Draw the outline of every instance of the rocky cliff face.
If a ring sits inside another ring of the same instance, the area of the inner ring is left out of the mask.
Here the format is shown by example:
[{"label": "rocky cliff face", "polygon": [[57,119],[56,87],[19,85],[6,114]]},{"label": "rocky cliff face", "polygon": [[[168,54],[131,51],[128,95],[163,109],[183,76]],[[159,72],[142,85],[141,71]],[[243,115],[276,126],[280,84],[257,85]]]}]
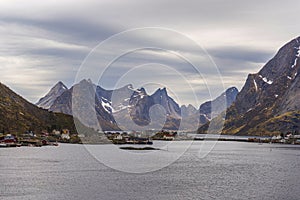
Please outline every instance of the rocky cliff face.
[{"label": "rocky cliff face", "polygon": [[300,105],[299,95],[300,93],[300,77],[298,76],[300,68],[300,36],[280,48],[276,55],[256,74],[249,74],[245,84],[241,91],[237,96],[235,103],[227,110],[227,115],[225,125],[223,131],[224,134],[255,135],[273,135],[281,132],[296,131],[300,131],[300,121],[298,116]]},{"label": "rocky cliff face", "polygon": [[156,104],[160,105],[164,108],[167,115],[174,118],[180,118],[181,114],[181,111],[179,105],[168,95],[166,87],[162,89],[158,89],[151,97],[153,100],[154,104]]},{"label": "rocky cliff face", "polygon": [[[63,113],[71,115],[75,114],[77,118],[80,118],[80,121],[84,123],[84,125],[97,129],[98,127],[98,122],[100,123],[103,130],[119,130],[111,113],[113,109],[111,105],[110,100],[107,100],[111,92],[106,90],[104,95],[104,90],[94,84],[89,80],[83,80],[75,85],[65,92],[55,100],[53,104],[48,110],[58,113]],[[72,113],[75,109],[76,113]],[[76,98],[72,99],[74,95]],[[98,121],[93,119],[97,118]]]},{"label": "rocky cliff face", "polygon": [[116,100],[112,100],[114,109],[113,115],[118,123],[121,125],[122,129],[128,130],[159,129],[168,129],[177,130],[179,126],[180,118],[180,109],[178,105],[172,98],[168,96],[166,89],[158,89],[154,94],[150,95],[147,94],[144,88],[137,89],[133,89],[131,85],[128,86],[132,92],[124,96],[115,94],[120,90],[114,90],[113,96],[119,97],[119,103],[115,104]]},{"label": "rocky cliff face", "polygon": [[156,90],[152,95],[148,96],[143,88],[136,91],[133,95],[130,101],[130,115],[135,122],[139,125],[144,126],[151,124],[151,128],[159,128],[177,130],[180,124],[181,112],[179,105],[168,95],[166,88]]},{"label": "rocky cliff face", "polygon": [[206,102],[201,105],[199,109],[200,115],[204,117],[208,120],[210,120],[215,117],[222,113],[224,111],[230,106],[232,105],[232,104],[235,100],[238,93],[238,89],[234,87],[230,87],[232,88],[229,88],[223,93],[215,99],[211,101]]}]

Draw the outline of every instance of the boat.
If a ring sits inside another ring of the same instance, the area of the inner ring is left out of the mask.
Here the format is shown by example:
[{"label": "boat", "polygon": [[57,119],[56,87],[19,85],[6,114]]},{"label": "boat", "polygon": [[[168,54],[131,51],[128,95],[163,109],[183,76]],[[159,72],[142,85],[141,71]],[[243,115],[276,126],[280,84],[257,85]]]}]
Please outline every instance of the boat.
[{"label": "boat", "polygon": [[57,142],[53,142],[49,144],[53,146],[58,146],[58,143]]},{"label": "boat", "polygon": [[17,141],[16,137],[10,134],[8,134],[3,138],[4,139],[0,141],[0,147],[16,147],[17,145]]},{"label": "boat", "polygon": [[8,145],[4,143],[0,143],[0,148],[8,147],[6,146]]}]

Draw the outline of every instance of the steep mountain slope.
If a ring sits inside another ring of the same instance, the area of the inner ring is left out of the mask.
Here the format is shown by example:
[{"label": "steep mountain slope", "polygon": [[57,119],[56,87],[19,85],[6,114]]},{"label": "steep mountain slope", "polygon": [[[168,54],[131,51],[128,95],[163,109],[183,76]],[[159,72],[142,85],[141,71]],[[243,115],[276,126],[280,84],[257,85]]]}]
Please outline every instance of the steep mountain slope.
[{"label": "steep mountain slope", "polygon": [[72,117],[64,114],[55,113],[51,113],[32,104],[27,101],[4,85],[0,83],[0,131],[6,133],[23,133],[29,130],[35,131],[48,130],[66,128],[72,131],[70,133],[76,133],[76,132]]},{"label": "steep mountain slope", "polygon": [[289,132],[300,131],[300,125],[299,112],[300,102],[299,98],[300,90],[300,77],[298,76],[300,68],[299,60],[300,54],[300,36],[283,46],[271,60],[256,74],[249,74],[245,84],[241,91],[237,96],[235,103],[227,110],[227,114],[223,132],[225,134],[252,135],[273,135],[282,132]]},{"label": "steep mountain slope", "polygon": [[213,118],[217,116],[224,111],[230,106],[232,105],[232,104],[235,100],[238,93],[238,89],[235,87],[230,87],[228,89],[215,99],[211,101],[206,102],[201,105],[199,109],[200,115],[204,116],[207,120],[211,120]]},{"label": "steep mountain slope", "polygon": [[151,97],[153,100],[154,104],[156,104],[160,105],[164,108],[167,115],[173,118],[180,118],[181,115],[181,111],[179,105],[168,95],[166,87],[162,89],[158,89],[155,93],[151,95]]},{"label": "steep mountain slope", "polygon": [[238,92],[238,89],[234,87],[230,87],[224,92],[213,100],[205,102],[206,103],[201,104],[198,110],[192,106],[190,104],[188,107],[184,106],[181,107],[182,121],[181,128],[184,129],[189,130],[196,131],[198,127],[203,125],[207,123],[213,118],[217,116],[221,113],[225,111],[235,100]]},{"label": "steep mountain slope", "polygon": [[64,92],[69,89],[60,81],[47,93],[47,94],[36,103],[37,106],[45,109],[49,109],[53,104],[56,99],[60,96],[61,96],[63,92]]}]

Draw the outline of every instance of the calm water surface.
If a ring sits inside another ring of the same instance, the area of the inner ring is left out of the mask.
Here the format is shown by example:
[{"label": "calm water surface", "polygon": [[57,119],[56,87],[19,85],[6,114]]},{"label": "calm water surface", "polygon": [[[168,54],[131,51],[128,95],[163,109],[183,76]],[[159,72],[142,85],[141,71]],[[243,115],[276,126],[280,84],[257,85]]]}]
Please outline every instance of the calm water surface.
[{"label": "calm water surface", "polygon": [[[82,145],[72,145],[62,144],[58,147],[52,147],[32,148],[26,147],[6,149],[0,149],[0,200],[36,199],[62,199],[67,200],[72,199],[85,200],[93,199],[114,200],[155,199],[159,200],[188,199],[294,199],[300,199],[300,146],[269,144],[258,145],[253,143],[219,142],[212,151],[203,159],[197,158],[198,147],[202,141],[197,141],[191,147],[181,158],[171,165],[158,171],[141,174],[132,174],[114,170],[105,166],[92,157]],[[178,144],[184,145],[184,141]]]}]

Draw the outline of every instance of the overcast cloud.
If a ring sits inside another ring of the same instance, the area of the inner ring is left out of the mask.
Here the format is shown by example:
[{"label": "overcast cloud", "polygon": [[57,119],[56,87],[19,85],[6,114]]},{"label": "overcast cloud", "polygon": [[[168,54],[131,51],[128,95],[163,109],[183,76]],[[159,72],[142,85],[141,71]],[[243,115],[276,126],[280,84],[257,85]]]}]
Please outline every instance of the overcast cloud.
[{"label": "overcast cloud", "polygon": [[[168,50],[174,50],[175,54],[170,51],[154,49],[146,49],[123,56],[114,63],[105,76],[99,83],[107,88],[112,88],[118,84],[125,84],[131,80],[135,87],[145,86],[148,92],[152,92],[154,86],[170,86],[172,91],[179,99],[179,103],[184,104],[192,103],[196,106],[221,92],[225,88],[235,86],[241,89],[248,74],[257,72],[276,52],[285,43],[300,35],[300,28],[298,24],[300,3],[298,0],[277,1],[266,0],[266,1],[203,0],[184,1],[102,0],[98,1],[94,0],[75,1],[67,0],[58,1],[50,0],[11,0],[9,1],[0,1],[0,59],[1,81],[30,101],[35,102],[42,96],[58,81],[63,81],[69,88],[74,82],[78,69],[89,52],[101,42],[113,35],[129,29],[148,27],[161,27],[179,32],[188,37],[204,48],[217,66],[223,79],[224,87],[216,76],[215,69],[210,68],[211,64],[207,64],[203,61],[201,72],[204,78],[196,74],[184,60],[179,58],[175,53],[196,59],[205,56],[205,52],[200,53],[182,40],[178,40],[174,37],[149,34],[128,38],[112,47],[125,46],[144,46],[150,37],[154,46],[162,46]],[[194,101],[188,90],[186,85],[179,81],[177,72],[184,74],[197,95],[198,101]],[[120,81],[118,77],[129,71],[125,78]],[[104,67],[100,61],[94,60],[98,67]],[[110,51],[105,51],[101,55],[109,57]],[[205,85],[204,79],[208,80],[209,86]],[[207,87],[212,91],[208,93]],[[159,84],[147,84],[151,82]]]}]

